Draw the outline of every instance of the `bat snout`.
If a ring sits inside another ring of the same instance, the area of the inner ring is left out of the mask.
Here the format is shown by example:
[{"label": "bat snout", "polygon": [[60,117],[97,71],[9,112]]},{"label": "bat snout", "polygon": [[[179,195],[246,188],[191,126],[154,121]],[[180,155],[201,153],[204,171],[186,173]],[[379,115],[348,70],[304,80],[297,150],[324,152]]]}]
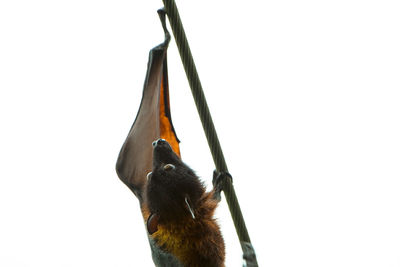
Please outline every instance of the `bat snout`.
[{"label": "bat snout", "polygon": [[155,146],[163,145],[167,144],[167,141],[164,139],[160,138],[160,139],[153,141],[152,144],[153,148],[157,147]]}]

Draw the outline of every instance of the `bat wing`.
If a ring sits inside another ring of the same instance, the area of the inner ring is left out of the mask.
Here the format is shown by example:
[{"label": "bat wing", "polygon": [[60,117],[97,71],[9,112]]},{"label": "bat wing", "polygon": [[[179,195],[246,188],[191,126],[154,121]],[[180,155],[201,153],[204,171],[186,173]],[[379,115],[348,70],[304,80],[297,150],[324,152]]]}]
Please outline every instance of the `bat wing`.
[{"label": "bat wing", "polygon": [[116,166],[116,170],[119,177],[133,192],[138,198],[142,205],[143,199],[143,190],[146,184],[147,178],[147,173],[151,171],[153,154],[152,142],[158,138],[162,138],[168,141],[176,153],[180,156],[179,145],[179,141],[176,135],[172,122],[170,112],[168,83],[167,62],[167,50],[170,39],[170,35],[166,29],[165,20],[165,12],[159,12],[165,34],[165,38],[164,42],[150,50],[148,64],[141,103],[135,120],[123,145],[119,154]]}]

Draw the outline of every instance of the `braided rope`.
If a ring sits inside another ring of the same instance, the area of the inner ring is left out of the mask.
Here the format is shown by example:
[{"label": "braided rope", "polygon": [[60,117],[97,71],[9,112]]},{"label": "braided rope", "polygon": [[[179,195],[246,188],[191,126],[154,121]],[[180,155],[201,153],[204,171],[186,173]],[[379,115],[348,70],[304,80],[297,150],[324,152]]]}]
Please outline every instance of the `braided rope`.
[{"label": "braided rope", "polygon": [[[189,83],[192,93],[199,115],[211,152],[216,168],[218,172],[228,172],[228,169],[214,125],[205,97],[190,48],[183,27],[178,11],[177,7],[174,0],[163,0],[164,4],[182,61]],[[223,189],[225,196],[236,230],[243,252],[247,251],[246,250],[245,244],[251,244],[250,239],[241,210],[235,192],[231,179],[227,179],[226,174],[225,176],[223,184]],[[255,255],[253,259],[257,267]]]}]

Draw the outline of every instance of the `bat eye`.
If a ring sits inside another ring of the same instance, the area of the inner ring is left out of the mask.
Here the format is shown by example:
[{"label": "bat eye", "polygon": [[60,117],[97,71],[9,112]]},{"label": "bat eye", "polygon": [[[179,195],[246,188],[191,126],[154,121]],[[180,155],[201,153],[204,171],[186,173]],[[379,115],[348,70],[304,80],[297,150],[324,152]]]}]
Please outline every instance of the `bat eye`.
[{"label": "bat eye", "polygon": [[168,171],[172,170],[176,168],[173,164],[167,164],[164,166],[164,170]]}]

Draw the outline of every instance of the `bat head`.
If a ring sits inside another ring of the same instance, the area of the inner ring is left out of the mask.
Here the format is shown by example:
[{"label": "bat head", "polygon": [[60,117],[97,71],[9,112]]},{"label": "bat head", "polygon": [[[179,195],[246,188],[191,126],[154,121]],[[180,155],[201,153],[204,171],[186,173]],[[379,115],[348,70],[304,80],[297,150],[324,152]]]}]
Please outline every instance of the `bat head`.
[{"label": "bat head", "polygon": [[170,221],[175,220],[179,221],[184,217],[189,217],[196,218],[196,206],[198,201],[205,192],[205,188],[192,169],[185,164],[173,151],[168,142],[163,139],[159,139],[153,142],[153,167],[152,171],[148,176],[146,195],[148,205],[150,213],[159,215],[160,220]]}]

